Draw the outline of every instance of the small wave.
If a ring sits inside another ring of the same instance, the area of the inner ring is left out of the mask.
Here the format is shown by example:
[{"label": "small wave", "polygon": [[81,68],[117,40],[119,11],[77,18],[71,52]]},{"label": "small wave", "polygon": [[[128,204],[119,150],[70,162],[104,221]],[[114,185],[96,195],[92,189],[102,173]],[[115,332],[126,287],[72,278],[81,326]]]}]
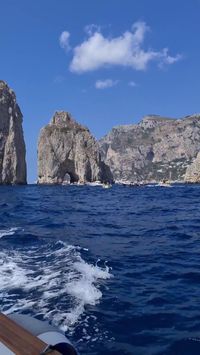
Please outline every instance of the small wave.
[{"label": "small wave", "polygon": [[0,230],[0,239],[6,236],[10,236],[15,234],[15,232],[19,229],[15,227],[13,227],[15,228],[5,229]]},{"label": "small wave", "polygon": [[20,250],[0,251],[0,285],[1,311],[8,314],[14,312],[34,312],[34,315],[42,317],[51,321],[56,325],[61,327],[64,331],[70,330],[82,316],[85,311],[87,305],[94,305],[98,303],[103,295],[100,289],[102,281],[111,278],[108,266],[102,268],[97,265],[89,264],[82,259],[80,247],[70,246],[62,242],[58,242],[37,247],[27,248]]}]

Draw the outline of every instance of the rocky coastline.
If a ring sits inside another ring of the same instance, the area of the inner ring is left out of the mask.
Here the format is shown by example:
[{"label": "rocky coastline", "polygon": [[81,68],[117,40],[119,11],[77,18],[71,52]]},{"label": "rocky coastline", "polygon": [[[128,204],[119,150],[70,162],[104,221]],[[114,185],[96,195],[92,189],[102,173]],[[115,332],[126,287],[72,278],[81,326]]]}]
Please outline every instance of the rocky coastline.
[{"label": "rocky coastline", "polygon": [[[156,184],[165,181],[172,183],[200,183],[200,114],[195,114],[178,119],[153,115],[147,115],[137,124],[126,125],[115,127],[108,134],[98,141],[92,136],[88,128],[80,124],[67,112],[62,111],[55,113],[49,124],[41,129],[38,142],[38,184],[61,184],[66,185],[70,184],[98,186],[113,183],[132,186],[142,186],[146,184]],[[0,184],[26,184],[26,151],[22,127],[23,117],[20,109],[16,101],[16,95],[4,81],[0,80]]]},{"label": "rocky coastline", "polygon": [[[192,173],[194,166],[193,162],[196,158],[200,150],[200,114],[196,114],[179,119],[174,119],[153,115],[149,115],[145,117],[137,124],[115,127],[104,137],[99,142],[101,154],[104,161],[110,168],[114,180],[120,182],[126,182],[131,184],[158,183],[166,179],[171,182],[193,182]],[[187,171],[190,171],[190,181],[188,181],[188,175]]]}]

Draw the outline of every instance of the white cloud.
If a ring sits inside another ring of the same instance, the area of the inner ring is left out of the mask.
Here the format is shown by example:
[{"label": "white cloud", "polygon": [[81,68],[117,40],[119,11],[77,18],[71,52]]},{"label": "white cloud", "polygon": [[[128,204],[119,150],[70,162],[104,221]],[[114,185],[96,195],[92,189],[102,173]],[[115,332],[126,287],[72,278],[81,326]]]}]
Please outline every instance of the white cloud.
[{"label": "white cloud", "polygon": [[131,81],[127,84],[132,87],[136,87],[138,85],[133,81]]},{"label": "white cloud", "polygon": [[171,57],[168,53],[168,49],[165,48],[160,51],[155,51],[151,49],[144,49],[143,47],[145,36],[149,29],[145,22],[136,22],[132,27],[131,31],[125,31],[121,36],[113,38],[103,36],[100,29],[93,25],[86,27],[88,38],[85,40],[73,50],[73,57],[70,65],[70,69],[72,72],[81,73],[96,70],[103,67],[116,66],[130,67],[136,70],[145,70],[150,62],[157,61],[159,65],[161,64],[173,64],[182,58],[179,54]]},{"label": "white cloud", "polygon": [[65,49],[65,51],[69,51],[70,49],[69,41],[70,33],[67,31],[63,31],[60,36],[59,39],[59,41],[61,48]]},{"label": "white cloud", "polygon": [[168,48],[164,48],[162,54],[163,54],[161,64],[163,63],[164,64],[173,64],[181,59],[182,59],[182,55],[178,54],[175,56],[174,57],[169,55],[169,53],[168,55],[169,50]]},{"label": "white cloud", "polygon": [[111,79],[108,79],[104,80],[97,80],[95,84],[96,89],[103,89],[110,88],[117,85],[118,84],[118,80],[115,80],[115,81]]},{"label": "white cloud", "polygon": [[90,36],[91,36],[96,32],[100,32],[100,28],[101,30],[100,26],[98,26],[94,24],[92,24],[85,26],[85,27],[84,29],[86,33]]}]

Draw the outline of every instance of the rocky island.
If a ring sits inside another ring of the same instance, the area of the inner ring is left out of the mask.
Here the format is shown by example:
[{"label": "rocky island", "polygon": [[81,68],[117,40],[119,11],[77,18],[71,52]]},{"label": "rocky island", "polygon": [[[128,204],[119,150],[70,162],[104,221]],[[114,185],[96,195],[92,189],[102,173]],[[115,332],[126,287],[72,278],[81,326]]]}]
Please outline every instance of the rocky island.
[{"label": "rocky island", "polygon": [[69,113],[61,111],[63,112],[56,112],[50,123],[41,130],[38,145],[38,184],[52,184],[75,183],[83,183],[97,181],[105,182],[113,179],[109,169],[101,159],[98,144],[87,128],[81,125],[74,120]]},{"label": "rocky island", "polygon": [[[200,182],[200,114],[196,114],[177,119],[152,115],[145,116],[138,124],[126,125],[115,127],[107,135],[97,142],[88,129],[74,120],[68,112],[56,112],[49,124],[41,129],[38,145],[38,184],[57,184],[98,182],[121,182],[129,184],[142,183],[156,183],[167,179],[173,182]],[[22,126],[22,114],[16,100],[15,92],[1,79],[0,84],[0,184],[26,184],[26,165],[25,156],[26,152]]]},{"label": "rocky island", "polygon": [[26,176],[25,145],[22,126],[22,114],[18,105],[16,101],[16,97],[14,91],[10,89],[6,83],[1,80],[0,83],[0,184],[26,184]]},{"label": "rocky island", "polygon": [[196,156],[200,151],[200,114],[196,114],[179,119],[174,119],[153,115],[149,115],[143,118],[139,124],[127,125],[114,127],[111,132],[101,139],[99,143],[102,159],[109,166],[115,181],[119,181],[131,183],[140,183],[158,182],[167,179],[174,182],[180,182],[187,181],[191,182],[200,181],[200,155]]}]

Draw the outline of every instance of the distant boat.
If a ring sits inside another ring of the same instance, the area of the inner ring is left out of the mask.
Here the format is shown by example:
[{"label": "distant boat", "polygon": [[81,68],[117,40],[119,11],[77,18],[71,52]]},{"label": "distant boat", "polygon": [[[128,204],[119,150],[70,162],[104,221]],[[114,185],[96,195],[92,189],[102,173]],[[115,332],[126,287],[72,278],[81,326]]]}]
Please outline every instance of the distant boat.
[{"label": "distant boat", "polygon": [[95,181],[93,182],[88,182],[87,185],[90,186],[95,186],[93,187],[97,186],[101,186],[104,184],[99,181]]},{"label": "distant boat", "polygon": [[172,186],[169,180],[165,180],[164,178],[164,180],[160,182],[155,186],[166,187],[172,187]]},{"label": "distant boat", "polygon": [[108,189],[112,187],[112,185],[110,184],[104,184],[101,186],[105,189]]}]

